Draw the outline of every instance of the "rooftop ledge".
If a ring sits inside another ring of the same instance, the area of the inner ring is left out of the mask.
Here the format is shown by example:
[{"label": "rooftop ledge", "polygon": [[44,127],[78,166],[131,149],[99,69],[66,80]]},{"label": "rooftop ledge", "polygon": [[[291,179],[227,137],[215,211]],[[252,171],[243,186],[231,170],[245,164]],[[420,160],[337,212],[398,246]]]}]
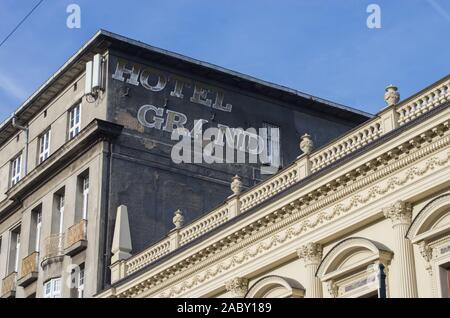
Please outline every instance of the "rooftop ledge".
[{"label": "rooftop ledge", "polygon": [[309,154],[305,154],[299,157],[292,164],[266,180],[238,195],[230,197],[227,201],[209,213],[186,225],[172,231],[163,239],[144,250],[126,259],[121,260],[111,265],[113,287],[143,269],[170,257],[175,253],[180,252],[195,242],[201,237],[212,232],[231,220],[236,221],[241,218],[237,216],[276,197],[289,188],[297,184],[301,185],[308,180],[316,176],[326,168],[350,158],[362,148],[368,146],[376,146],[375,141],[381,138],[389,138],[388,133],[395,134],[410,126],[415,119],[426,119],[429,112],[440,112],[442,108],[447,109],[450,101],[450,77],[449,75],[411,97],[393,106],[387,107],[377,114],[374,118],[355,128],[340,137]]}]

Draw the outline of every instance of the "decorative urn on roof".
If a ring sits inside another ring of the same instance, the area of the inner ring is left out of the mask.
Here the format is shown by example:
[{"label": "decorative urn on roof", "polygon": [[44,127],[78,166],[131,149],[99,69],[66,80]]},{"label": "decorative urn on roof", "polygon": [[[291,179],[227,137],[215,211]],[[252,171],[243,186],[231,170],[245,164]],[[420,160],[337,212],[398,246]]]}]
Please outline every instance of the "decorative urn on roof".
[{"label": "decorative urn on roof", "polygon": [[178,209],[178,210],[174,212],[173,223],[175,225],[176,229],[180,229],[183,226],[184,222],[184,218],[183,213],[182,211]]},{"label": "decorative urn on roof", "polygon": [[400,95],[397,87],[391,84],[385,88],[386,94],[385,92],[384,99],[388,106],[392,106],[397,104],[398,103],[400,99]]},{"label": "decorative urn on roof", "polygon": [[300,149],[304,154],[309,155],[312,151],[314,148],[314,144],[312,140],[310,135],[306,133],[301,137],[300,148]]},{"label": "decorative urn on roof", "polygon": [[237,175],[235,175],[232,179],[232,181],[230,185],[230,187],[233,193],[233,195],[238,195],[242,192],[243,186],[243,184],[240,177]]}]

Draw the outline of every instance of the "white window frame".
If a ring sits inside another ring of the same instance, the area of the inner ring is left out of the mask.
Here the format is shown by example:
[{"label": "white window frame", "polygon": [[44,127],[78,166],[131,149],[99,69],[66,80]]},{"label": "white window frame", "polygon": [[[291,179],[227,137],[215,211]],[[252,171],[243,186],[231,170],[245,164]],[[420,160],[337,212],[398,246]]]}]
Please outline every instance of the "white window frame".
[{"label": "white window frame", "polygon": [[84,298],[85,279],[85,271],[84,267],[82,268],[80,268],[80,269],[77,276],[77,294],[78,298]]},{"label": "white window frame", "polygon": [[44,284],[43,293],[43,298],[53,298],[51,297],[52,293],[52,284],[51,280],[49,281]]},{"label": "white window frame", "polygon": [[51,131],[49,128],[47,131],[42,134],[39,138],[39,157],[38,162],[39,164],[45,161],[50,155],[50,147]]},{"label": "white window frame", "polygon": [[21,179],[22,165],[22,154],[20,154],[12,160],[11,161],[11,187],[12,187],[17,184],[20,180]]},{"label": "white window frame", "polygon": [[36,214],[36,236],[35,243],[36,241],[35,250],[37,252],[41,251],[40,250],[41,231],[42,227],[42,211],[37,211]]},{"label": "white window frame", "polygon": [[77,104],[76,106],[72,107],[69,111],[69,141],[73,138],[80,132],[81,128],[81,104]]},{"label": "white window frame", "polygon": [[59,221],[59,234],[62,234],[64,229],[64,212],[65,200],[65,196],[64,194],[60,194],[58,198],[58,203]]},{"label": "white window frame", "polygon": [[14,268],[14,272],[18,272],[19,261],[20,247],[20,232],[15,232],[17,233],[13,233],[16,235],[15,250]]},{"label": "white window frame", "polygon": [[61,296],[61,278],[55,278],[48,281],[44,284],[44,292],[43,297],[46,298],[60,298]]},{"label": "white window frame", "polygon": [[89,179],[89,175],[82,177],[82,219],[87,220],[88,209],[89,203],[89,189],[90,183],[89,185],[90,180]]}]

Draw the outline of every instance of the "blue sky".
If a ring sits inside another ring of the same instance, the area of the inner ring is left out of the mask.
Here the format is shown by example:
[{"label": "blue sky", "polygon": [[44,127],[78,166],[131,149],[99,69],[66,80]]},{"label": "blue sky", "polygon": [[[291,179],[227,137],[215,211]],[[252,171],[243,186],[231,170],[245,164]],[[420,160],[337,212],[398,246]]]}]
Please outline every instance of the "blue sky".
[{"label": "blue sky", "polygon": [[[175,0],[171,1],[129,0],[90,0],[46,0],[0,49],[0,121],[10,114],[45,81],[100,28],[121,34],[155,46],[173,51],[353,107],[374,113],[384,107],[384,87],[392,83],[398,86],[401,96],[405,98],[450,73],[450,0],[260,0]],[[4,38],[35,4],[38,0],[0,0],[0,41]],[[81,29],[68,29],[66,8],[71,2],[81,6]],[[373,2],[381,7],[381,29],[368,29],[366,7]]]}]

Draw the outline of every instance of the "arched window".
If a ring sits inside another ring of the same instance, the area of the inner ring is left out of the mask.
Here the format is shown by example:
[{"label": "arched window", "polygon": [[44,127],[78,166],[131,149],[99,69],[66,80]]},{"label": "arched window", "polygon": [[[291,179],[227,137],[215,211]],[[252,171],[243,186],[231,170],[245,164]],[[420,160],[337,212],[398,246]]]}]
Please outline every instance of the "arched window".
[{"label": "arched window", "polygon": [[415,217],[407,233],[407,238],[411,240],[413,244],[417,244],[426,263],[426,270],[429,272],[433,296],[442,297],[450,297],[450,193],[446,193],[435,198],[428,203]]},{"label": "arched window", "polygon": [[[386,281],[384,276],[387,272],[387,267],[391,259],[393,254],[388,248],[381,244],[364,238],[356,237],[343,240],[333,247],[323,259],[319,266],[316,274],[322,281],[327,283],[329,292],[332,297],[373,297],[384,296],[386,291]],[[383,294],[379,295],[380,291]]]},{"label": "arched window", "polygon": [[279,276],[271,275],[262,278],[253,284],[253,285],[248,291],[245,298],[304,298],[305,290],[300,283],[293,279]]}]

